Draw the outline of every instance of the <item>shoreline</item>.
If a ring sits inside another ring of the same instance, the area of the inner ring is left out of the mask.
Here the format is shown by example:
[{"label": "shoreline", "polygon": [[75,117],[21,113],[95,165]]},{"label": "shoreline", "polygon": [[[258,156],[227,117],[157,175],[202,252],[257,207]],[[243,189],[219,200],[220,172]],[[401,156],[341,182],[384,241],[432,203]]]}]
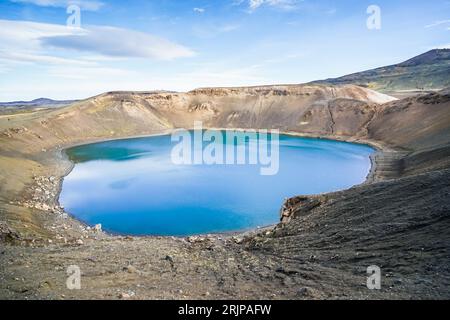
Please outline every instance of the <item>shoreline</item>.
[{"label": "shoreline", "polygon": [[[378,162],[377,157],[382,156],[386,150],[393,150],[384,146],[379,142],[360,139],[355,140],[350,137],[338,136],[314,135],[290,131],[280,131],[280,135],[303,138],[327,140],[357,144],[369,146],[374,149],[373,153],[369,155],[370,165],[370,169],[364,181],[341,190],[337,190],[316,194],[310,194],[305,196],[311,197],[322,196],[338,192],[342,192],[358,186],[368,184],[376,180]],[[157,133],[138,135],[107,139],[91,139],[81,142],[73,143],[59,147],[54,151],[60,155],[60,161],[66,162],[70,164],[63,175],[57,177],[58,181],[58,188],[54,202],[71,218],[85,227],[94,227],[76,217],[62,207],[59,201],[63,183],[66,176],[68,176],[73,169],[75,165],[67,156],[66,150],[74,147],[111,141],[135,139],[169,135],[179,130],[192,130],[194,129],[174,128]],[[257,234],[263,231],[277,227],[281,222],[281,216],[280,221],[274,224],[241,230],[210,233],[185,236],[151,235],[132,235],[110,232],[101,230],[106,235],[112,237],[132,237],[145,238],[174,237],[180,239],[191,237],[209,237],[207,236],[237,237],[252,234]],[[202,129],[209,130],[232,131],[243,131],[254,130],[258,131],[260,129],[238,128],[218,128],[212,127]],[[300,194],[290,198],[293,198],[305,195]]]},{"label": "shoreline", "polygon": [[[305,95],[285,96],[270,95],[261,102],[256,92],[252,97],[219,92],[213,96],[202,93],[172,101],[166,97],[152,97],[151,106],[158,107],[158,113],[136,95],[109,95],[60,110],[43,111],[33,116],[22,115],[10,121],[2,120],[0,167],[3,183],[0,195],[0,231],[2,246],[0,298],[9,299],[290,299],[399,299],[448,297],[449,276],[442,271],[448,268],[449,252],[441,249],[450,243],[447,200],[450,189],[450,176],[448,147],[448,96],[439,94],[382,105],[368,103],[353,105],[351,101],[340,99],[330,115],[326,104],[313,104],[307,91]],[[56,206],[64,178],[71,170],[73,165],[63,150],[72,146],[112,140],[137,138],[171,133],[177,127],[189,126],[193,119],[202,119],[212,127],[281,127],[290,135],[367,144],[377,151],[370,156],[370,171],[363,183],[344,190],[316,196],[295,198],[282,209],[288,219],[274,226],[231,233],[178,238],[167,236],[134,236],[112,235],[88,227]],[[369,291],[362,285],[366,278],[366,268],[371,265],[383,266],[383,290]],[[82,290],[68,291],[66,267],[77,264],[82,271]],[[334,94],[315,87],[316,93],[335,100]],[[310,121],[307,127],[300,126],[301,121]],[[206,107],[199,106],[200,102],[208,103]],[[306,135],[301,130],[316,133]]]}]

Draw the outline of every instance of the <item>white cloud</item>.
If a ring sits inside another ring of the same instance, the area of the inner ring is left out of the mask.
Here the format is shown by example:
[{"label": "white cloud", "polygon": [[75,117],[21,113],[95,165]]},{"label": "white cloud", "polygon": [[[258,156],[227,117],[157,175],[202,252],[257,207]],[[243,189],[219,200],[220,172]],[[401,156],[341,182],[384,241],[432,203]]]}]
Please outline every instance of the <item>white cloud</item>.
[{"label": "white cloud", "polygon": [[[105,67],[89,67],[51,66],[46,73],[39,77],[24,76],[20,82],[7,81],[6,77],[0,77],[0,101],[29,100],[42,96],[57,99],[64,99],[85,98],[109,91],[134,91],[163,90],[188,91],[199,87],[242,86],[269,83],[270,79],[264,77],[258,66],[238,67],[231,68],[225,64],[218,64],[214,63],[206,63],[196,64],[192,71],[186,71],[175,74],[169,73],[162,69],[146,72],[134,71],[125,69]],[[0,63],[0,73],[2,68]]]},{"label": "white cloud", "polygon": [[195,12],[200,13],[204,13],[205,11],[205,9],[203,8],[197,8],[197,7],[192,10]]},{"label": "white cloud", "polygon": [[197,88],[206,87],[232,87],[241,86],[258,85],[271,82],[265,77],[258,65],[241,67],[237,67],[231,68],[225,65],[222,66],[208,63],[204,64],[199,64],[193,71],[181,72],[175,76],[173,75],[164,75],[154,76],[150,79],[146,79],[152,84],[148,87],[155,89],[159,89],[181,91],[189,91]]},{"label": "white cloud", "polygon": [[253,11],[264,5],[265,5],[278,8],[284,10],[288,10],[288,11],[292,10],[297,9],[299,3],[303,1],[304,0],[249,0],[248,4],[251,11]]},{"label": "white cloud", "polygon": [[73,50],[90,53],[92,62],[92,54],[105,57],[141,58],[163,60],[171,60],[177,58],[194,56],[194,52],[188,48],[159,37],[145,33],[126,29],[104,26],[92,26],[81,29],[71,28],[61,25],[20,21],[0,20],[0,59],[35,62],[59,63],[64,64],[84,59],[78,57],[70,60],[61,56],[73,54]]},{"label": "white cloud", "polygon": [[239,29],[240,26],[238,25],[230,24],[228,25],[224,25],[218,28],[218,30],[220,33],[224,33],[234,31],[238,29]]},{"label": "white cloud", "polygon": [[43,37],[40,40],[44,46],[65,49],[71,49],[79,51],[98,53],[106,56],[119,57],[130,57],[149,58],[161,60],[171,60],[183,57],[190,57],[194,55],[193,51],[183,46],[159,37],[141,32],[120,28],[105,26],[93,26],[85,28],[85,32],[81,33],[66,35]]},{"label": "white cloud", "polygon": [[450,20],[439,20],[441,21],[436,21],[430,24],[425,26],[425,28],[431,28],[441,25],[446,24],[450,24]]},{"label": "white cloud", "polygon": [[[182,81],[173,76],[169,78],[165,69],[157,64],[153,63],[154,60],[170,60],[194,55],[193,51],[183,46],[162,38],[148,34],[131,30],[105,26],[88,26],[78,29],[61,25],[23,21],[0,20],[0,100],[32,99],[43,96],[60,99],[71,98],[82,98],[112,90],[150,90],[154,88],[176,88]],[[149,61],[155,69],[148,69]],[[187,78],[185,85],[193,85]]]},{"label": "white cloud", "polygon": [[39,64],[43,63],[54,64],[65,64],[69,63],[80,64],[79,59],[73,59],[61,57],[52,52],[48,53],[42,46],[40,42],[40,37],[51,36],[57,36],[73,34],[77,30],[70,29],[65,26],[42,23],[38,23],[25,21],[18,21],[0,20],[0,60],[5,61],[9,64],[32,64],[34,63]]},{"label": "white cloud", "polygon": [[125,69],[106,67],[77,67],[68,65],[67,67],[62,66],[58,66],[52,67],[48,69],[48,74],[55,77],[59,78],[79,80],[101,79],[108,78],[116,77],[119,79],[123,79],[123,77],[132,76],[137,74]]},{"label": "white cloud", "polygon": [[52,65],[63,65],[61,64],[70,65],[76,65],[80,66],[94,64],[91,62],[83,60],[71,59],[46,55],[42,54],[34,53],[19,52],[15,52],[0,50],[0,60],[5,61],[9,61],[19,63],[44,63]]},{"label": "white cloud", "polygon": [[431,50],[432,49],[450,49],[450,43],[448,44],[439,45],[432,47],[428,48]]},{"label": "white cloud", "polygon": [[65,8],[72,4],[77,5],[83,10],[92,11],[96,11],[100,9],[105,3],[95,0],[10,0],[11,2],[22,3],[26,3],[46,7],[60,7]]},{"label": "white cloud", "polygon": [[241,26],[234,24],[217,25],[211,24],[201,24],[203,25],[198,25],[193,27],[193,32],[196,37],[203,38],[212,38],[217,36],[221,34],[228,33],[237,30]]},{"label": "white cloud", "polygon": [[11,49],[17,49],[15,48],[26,49],[35,48],[39,46],[39,39],[42,37],[48,36],[68,35],[77,31],[73,29],[70,29],[63,25],[59,25],[43,23],[39,23],[26,21],[22,21],[0,20],[0,48]]},{"label": "white cloud", "polygon": [[10,68],[6,65],[4,65],[0,63],[0,74],[9,72],[10,70]]},{"label": "white cloud", "polygon": [[262,5],[265,1],[266,0],[249,0],[249,6],[251,10],[252,8],[252,10],[256,9]]},{"label": "white cloud", "polygon": [[300,59],[306,56],[308,54],[302,53],[289,53],[291,54],[287,54],[265,60],[264,62],[267,64],[273,64],[287,62],[285,61],[291,60]]}]

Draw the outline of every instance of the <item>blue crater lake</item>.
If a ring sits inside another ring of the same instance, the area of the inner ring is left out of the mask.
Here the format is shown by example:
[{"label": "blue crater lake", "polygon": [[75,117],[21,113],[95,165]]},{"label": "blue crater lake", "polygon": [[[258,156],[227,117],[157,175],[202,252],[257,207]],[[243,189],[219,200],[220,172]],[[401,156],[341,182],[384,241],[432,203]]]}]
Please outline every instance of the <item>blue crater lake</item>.
[{"label": "blue crater lake", "polygon": [[[103,230],[116,234],[180,236],[245,230],[277,223],[281,206],[285,198],[300,195],[317,194],[345,189],[362,182],[366,179],[371,167],[370,156],[375,150],[368,146],[329,140],[305,138],[283,135],[279,139],[279,169],[276,175],[261,175],[261,165],[248,164],[240,165],[175,164],[170,156],[177,142],[172,142],[170,135],[109,141],[74,147],[66,150],[67,155],[75,164],[73,169],[64,180],[59,201],[66,211],[89,225],[102,224]],[[215,131],[224,137],[223,145],[236,144],[240,142],[225,140],[225,131]],[[249,147],[246,155],[257,151]],[[247,141],[239,147],[245,147],[251,142]],[[209,143],[203,143],[202,149]]]}]

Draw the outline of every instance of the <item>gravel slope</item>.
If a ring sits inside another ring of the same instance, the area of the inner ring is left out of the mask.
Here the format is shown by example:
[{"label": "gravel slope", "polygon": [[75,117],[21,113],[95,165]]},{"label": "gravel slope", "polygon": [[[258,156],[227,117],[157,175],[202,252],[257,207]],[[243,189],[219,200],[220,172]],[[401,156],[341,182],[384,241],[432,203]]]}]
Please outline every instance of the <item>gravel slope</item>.
[{"label": "gravel slope", "polygon": [[[319,299],[324,298],[388,299],[401,298],[449,298],[450,159],[450,98],[447,91],[399,100],[378,104],[372,91],[353,86],[302,85],[243,88],[200,89],[189,93],[107,93],[60,109],[0,118],[0,297],[8,299],[39,299],[120,298],[124,299],[221,298]],[[373,172],[366,183],[345,191],[324,195],[291,199],[283,208],[284,222],[275,227],[244,234],[203,236],[185,239],[149,237],[115,237],[91,229],[70,218],[56,203],[61,179],[72,167],[60,150],[74,144],[114,138],[167,132],[178,127],[191,127],[194,120],[203,120],[209,128],[278,128],[284,132],[371,143],[381,149],[374,158]],[[367,265],[376,264],[382,268],[382,290],[370,291],[365,286]],[[77,264],[82,271],[82,290],[68,290],[65,285],[67,266]]]}]

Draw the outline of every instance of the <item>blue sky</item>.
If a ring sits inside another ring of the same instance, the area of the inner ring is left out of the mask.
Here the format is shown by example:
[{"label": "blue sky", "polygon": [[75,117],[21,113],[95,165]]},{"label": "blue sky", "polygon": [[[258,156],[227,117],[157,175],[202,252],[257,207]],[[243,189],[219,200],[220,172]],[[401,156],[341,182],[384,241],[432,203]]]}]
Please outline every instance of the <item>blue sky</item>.
[{"label": "blue sky", "polygon": [[[399,62],[436,47],[450,47],[450,0],[419,1],[415,0],[226,0],[215,1],[197,0],[131,0],[127,1],[101,0],[0,0],[0,101],[46,97],[57,99],[84,98],[111,90],[150,90],[159,89],[186,91],[197,87],[297,83],[332,77]],[[368,18],[367,7],[373,4],[381,8],[381,30],[369,30],[365,24]],[[81,28],[68,28],[66,22],[69,16],[66,11],[69,4],[76,4],[81,10]]]}]

